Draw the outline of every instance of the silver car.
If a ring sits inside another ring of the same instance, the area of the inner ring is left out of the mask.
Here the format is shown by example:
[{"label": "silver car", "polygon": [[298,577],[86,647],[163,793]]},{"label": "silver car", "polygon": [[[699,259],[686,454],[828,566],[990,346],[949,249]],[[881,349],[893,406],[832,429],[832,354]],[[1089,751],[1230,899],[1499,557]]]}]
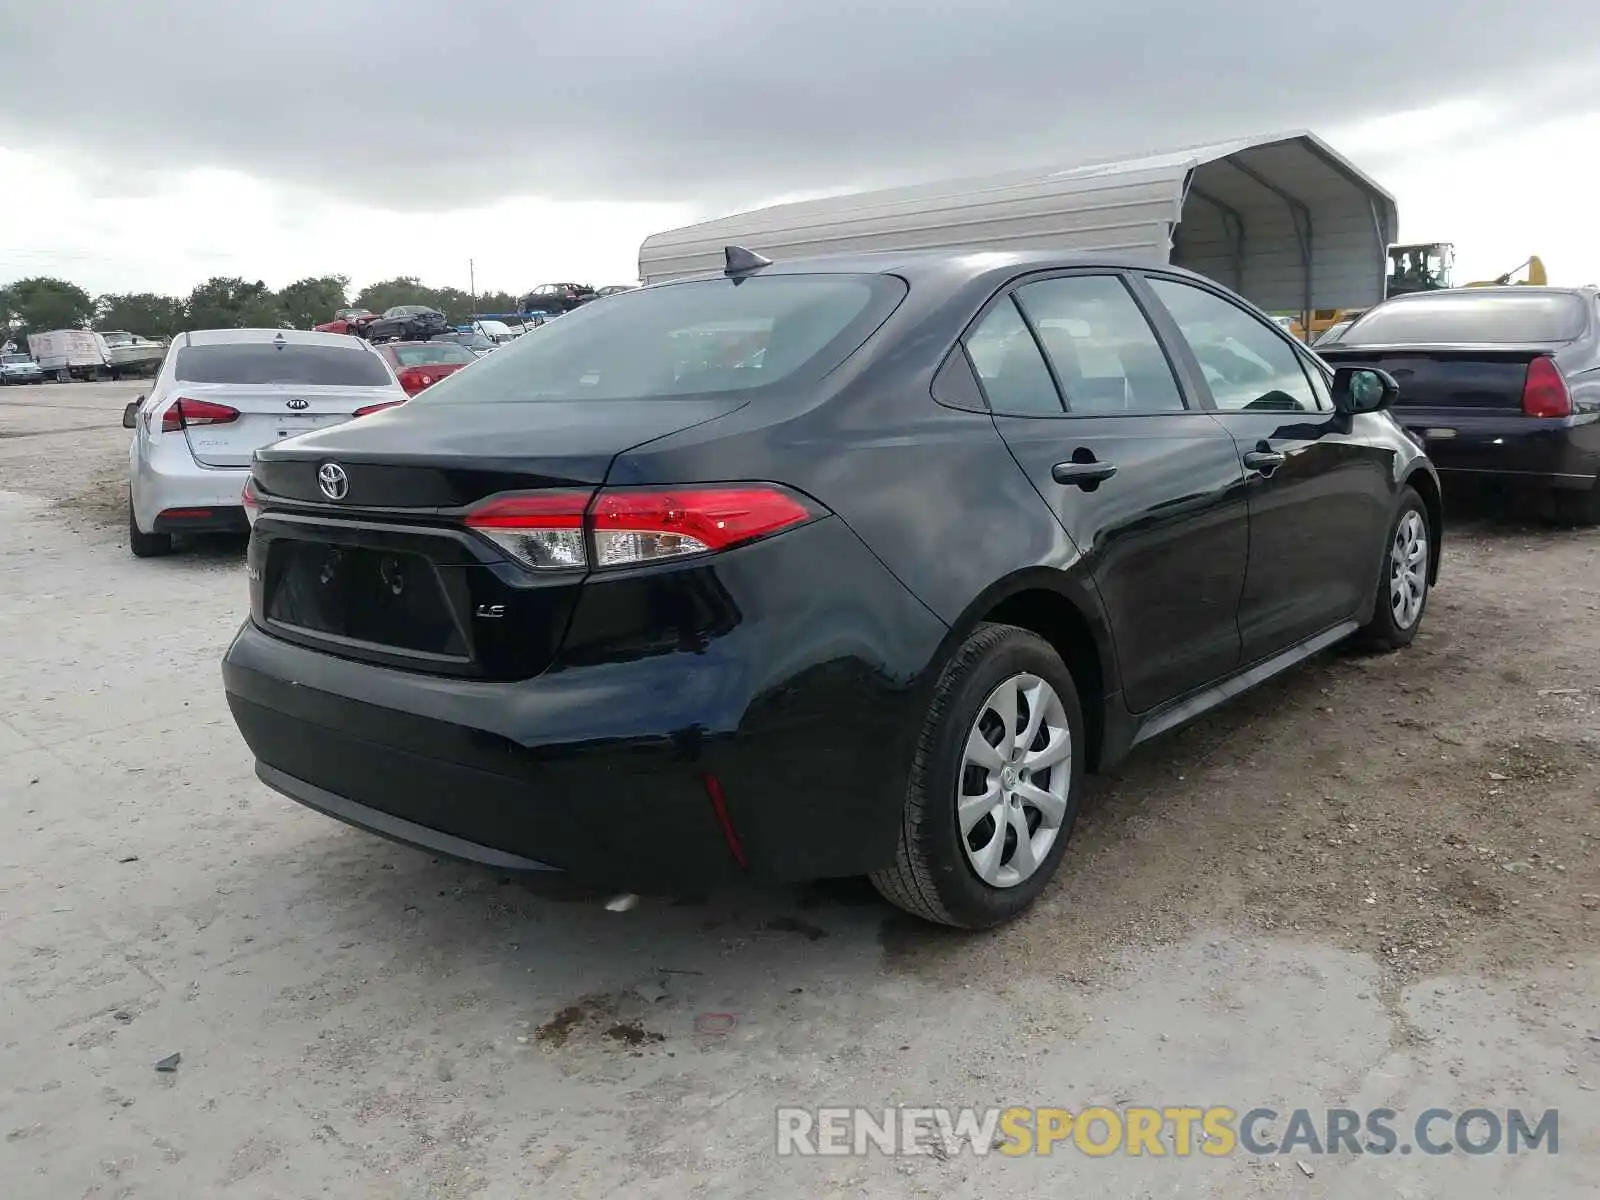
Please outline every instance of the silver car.
[{"label": "silver car", "polygon": [[39,384],[43,378],[43,371],[30,355],[22,353],[0,353],[0,385],[23,384]]},{"label": "silver car", "polygon": [[130,451],[129,542],[132,554],[144,558],[170,552],[175,534],[248,530],[242,495],[256,448],[404,402],[407,398],[390,366],[363,341],[345,335],[294,330],[230,329],[187,332],[176,337],[147,395],[127,405],[122,424],[134,431]]}]

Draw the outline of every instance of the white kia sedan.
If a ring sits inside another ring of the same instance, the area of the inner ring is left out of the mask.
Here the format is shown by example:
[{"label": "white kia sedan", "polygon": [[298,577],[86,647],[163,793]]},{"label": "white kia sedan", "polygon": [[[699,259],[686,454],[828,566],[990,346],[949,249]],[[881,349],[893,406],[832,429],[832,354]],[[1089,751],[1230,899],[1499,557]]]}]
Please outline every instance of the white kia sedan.
[{"label": "white kia sedan", "polygon": [[148,394],[127,405],[122,424],[134,431],[130,452],[129,540],[131,553],[144,558],[170,552],[175,535],[248,530],[242,494],[256,448],[404,402],[407,397],[389,364],[361,339],[341,334],[269,329],[225,329],[189,332],[176,336]]}]

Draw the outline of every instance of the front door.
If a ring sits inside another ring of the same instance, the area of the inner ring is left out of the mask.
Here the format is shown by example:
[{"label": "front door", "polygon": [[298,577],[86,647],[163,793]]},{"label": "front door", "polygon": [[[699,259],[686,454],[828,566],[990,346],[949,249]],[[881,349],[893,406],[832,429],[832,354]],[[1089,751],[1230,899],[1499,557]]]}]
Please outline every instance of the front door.
[{"label": "front door", "polygon": [[1351,417],[1334,413],[1322,372],[1282,331],[1220,293],[1188,280],[1151,274],[1144,278],[1191,356],[1190,370],[1215,405],[1216,415],[1236,441],[1248,484],[1250,520],[1249,566],[1238,614],[1245,663],[1254,663],[1345,621],[1369,617],[1376,592],[1376,575],[1393,502],[1384,453],[1356,432]]},{"label": "front door", "polygon": [[1071,273],[1026,282],[993,303],[966,341],[1002,438],[1086,560],[1111,625],[1126,706],[1142,713],[1226,675],[1240,663],[1240,642],[1235,616],[1249,549],[1241,464],[1229,434],[1209,414],[1187,406],[1162,347],[1123,279],[1115,273]]}]

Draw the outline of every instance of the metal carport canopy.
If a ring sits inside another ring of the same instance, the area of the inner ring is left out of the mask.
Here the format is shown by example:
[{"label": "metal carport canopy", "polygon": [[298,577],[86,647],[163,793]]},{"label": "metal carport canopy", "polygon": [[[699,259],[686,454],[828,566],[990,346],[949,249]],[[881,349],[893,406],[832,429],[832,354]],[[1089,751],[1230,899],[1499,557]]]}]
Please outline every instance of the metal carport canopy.
[{"label": "metal carport canopy", "polygon": [[1388,249],[1399,222],[1393,197],[1314,134],[1298,130],[1060,169],[1034,169],[772,206],[653,235],[640,246],[639,275],[646,284],[721,268],[723,246],[737,243],[774,258],[858,251],[941,249],[1053,249],[1146,257],[1190,268],[1233,288],[1269,312],[1369,306],[1383,299]]}]

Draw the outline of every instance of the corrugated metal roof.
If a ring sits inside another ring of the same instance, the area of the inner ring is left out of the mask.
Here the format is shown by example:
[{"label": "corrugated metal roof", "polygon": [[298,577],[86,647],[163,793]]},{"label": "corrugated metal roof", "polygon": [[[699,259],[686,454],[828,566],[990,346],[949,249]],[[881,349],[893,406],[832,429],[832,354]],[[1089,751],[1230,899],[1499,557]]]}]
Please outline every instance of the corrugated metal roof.
[{"label": "corrugated metal roof", "polygon": [[1271,310],[1366,306],[1382,298],[1387,245],[1398,225],[1393,197],[1312,133],[1296,130],[1066,167],[1036,168],[772,206],[653,235],[640,248],[640,279],[650,282],[721,268],[723,246],[738,243],[774,258],[857,251],[959,248],[1028,249],[1143,254],[1203,271]]}]

